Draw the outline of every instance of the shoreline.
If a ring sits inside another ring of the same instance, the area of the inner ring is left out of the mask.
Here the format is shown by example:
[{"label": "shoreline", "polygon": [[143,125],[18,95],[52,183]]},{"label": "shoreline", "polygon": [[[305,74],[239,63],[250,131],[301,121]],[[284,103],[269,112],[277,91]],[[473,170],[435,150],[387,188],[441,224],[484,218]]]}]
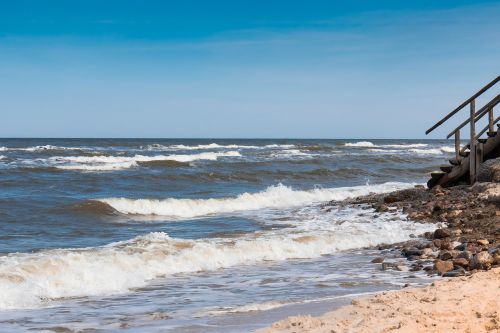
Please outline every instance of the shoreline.
[{"label": "shoreline", "polygon": [[[374,209],[379,213],[404,212],[413,221],[437,224],[434,233],[425,233],[422,238],[394,244],[383,244],[377,247],[382,254],[371,262],[375,265],[381,265],[380,270],[424,271],[430,276],[440,276],[444,278],[424,287],[382,292],[368,297],[356,298],[348,305],[326,310],[324,315],[313,317],[308,315],[288,317],[256,332],[263,333],[294,332],[386,332],[399,329],[403,332],[431,331],[436,332],[461,331],[474,332],[491,332],[500,329],[500,183],[490,182],[477,183],[473,186],[459,186],[448,188],[437,187],[429,190],[422,186],[390,193],[371,195],[343,201],[342,206],[354,206],[367,209]],[[406,257],[406,265],[396,264],[386,261],[387,255],[395,251]],[[326,209],[334,209],[338,202],[324,205]],[[434,295],[431,299],[427,295]]]}]

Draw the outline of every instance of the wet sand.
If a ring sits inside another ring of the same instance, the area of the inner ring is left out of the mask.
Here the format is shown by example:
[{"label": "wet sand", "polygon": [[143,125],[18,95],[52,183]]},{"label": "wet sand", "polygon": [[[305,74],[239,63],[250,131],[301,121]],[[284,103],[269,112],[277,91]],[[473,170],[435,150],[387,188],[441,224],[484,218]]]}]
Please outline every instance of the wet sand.
[{"label": "wet sand", "polygon": [[440,280],[427,287],[381,293],[371,297],[353,300],[351,304],[318,317],[304,316],[289,317],[257,332],[262,333],[311,332],[393,332],[500,332],[500,268],[495,268],[487,272],[480,272],[470,276]]}]

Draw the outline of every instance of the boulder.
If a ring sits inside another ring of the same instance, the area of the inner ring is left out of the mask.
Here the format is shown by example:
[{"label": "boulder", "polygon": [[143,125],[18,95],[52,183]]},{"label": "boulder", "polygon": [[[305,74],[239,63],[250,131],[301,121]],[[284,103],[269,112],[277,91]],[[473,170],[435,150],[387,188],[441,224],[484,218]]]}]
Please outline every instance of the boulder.
[{"label": "boulder", "polygon": [[490,268],[493,261],[493,259],[491,255],[486,251],[482,251],[482,252],[476,254],[472,259],[471,264],[470,262],[471,269],[484,269],[486,270]]},{"label": "boulder", "polygon": [[452,271],[454,267],[453,262],[450,261],[436,260],[435,265],[434,263],[435,270],[439,272],[441,274],[443,274],[447,272]]},{"label": "boulder", "polygon": [[451,233],[449,229],[446,229],[442,228],[440,229],[436,229],[434,233],[434,238],[437,239],[441,239],[446,238],[451,236]]},{"label": "boulder", "polygon": [[498,158],[488,160],[481,164],[478,171],[477,180],[479,182],[492,182],[499,183],[500,181],[500,157]]},{"label": "boulder", "polygon": [[463,258],[467,260],[467,261],[471,261],[473,257],[473,254],[469,251],[464,251],[460,252],[457,256],[457,258]]},{"label": "boulder", "polygon": [[446,261],[453,258],[453,256],[451,252],[446,250],[441,250],[439,254],[439,258],[444,261]]},{"label": "boulder", "polygon": [[468,267],[469,265],[469,261],[465,258],[455,258],[457,259],[453,259],[453,265],[456,267]]}]

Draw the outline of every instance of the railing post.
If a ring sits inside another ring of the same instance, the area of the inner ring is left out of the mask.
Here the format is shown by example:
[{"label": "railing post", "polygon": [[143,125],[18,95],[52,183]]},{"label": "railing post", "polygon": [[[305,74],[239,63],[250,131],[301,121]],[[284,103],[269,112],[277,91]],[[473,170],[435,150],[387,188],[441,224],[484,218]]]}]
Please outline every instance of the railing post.
[{"label": "railing post", "polygon": [[475,98],[470,103],[470,149],[469,158],[470,166],[469,164],[470,174],[470,183],[471,185],[475,183],[476,175],[476,159],[477,155],[476,151],[475,124]]},{"label": "railing post", "polygon": [[488,111],[488,131],[490,132],[494,132],[494,122],[493,107],[491,107]]},{"label": "railing post", "polygon": [[455,133],[455,146],[456,160],[459,161],[461,160],[460,151],[460,129],[458,129]]}]

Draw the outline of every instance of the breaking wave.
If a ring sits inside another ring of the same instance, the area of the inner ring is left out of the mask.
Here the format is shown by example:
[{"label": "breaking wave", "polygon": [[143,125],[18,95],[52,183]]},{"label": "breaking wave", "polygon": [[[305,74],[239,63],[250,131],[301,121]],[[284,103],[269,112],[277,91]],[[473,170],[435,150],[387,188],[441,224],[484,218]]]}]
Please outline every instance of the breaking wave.
[{"label": "breaking wave", "polygon": [[172,161],[180,163],[187,163],[199,160],[216,160],[220,157],[238,157],[242,155],[236,151],[229,151],[227,152],[205,152],[197,154],[187,155],[162,155],[152,156],[136,155],[131,157],[129,156],[60,156],[48,158],[49,165],[62,169],[69,170],[94,171],[108,171],[125,169],[137,166],[141,163],[144,163],[156,161]]},{"label": "breaking wave", "polygon": [[450,147],[444,146],[440,148],[428,149],[410,149],[407,151],[414,153],[424,155],[438,155],[452,153],[455,151],[453,147]]},{"label": "breaking wave", "polygon": [[24,147],[0,147],[0,151],[20,151],[37,152],[41,151],[58,150],[81,150],[84,148],[78,147],[66,147],[62,146],[46,145],[38,145],[40,146]]},{"label": "breaking wave", "polygon": [[237,265],[249,265],[271,260],[275,261],[300,258],[314,258],[339,251],[376,245],[382,243],[392,243],[406,240],[413,234],[419,234],[433,229],[434,225],[413,223],[405,220],[403,216],[396,220],[393,215],[370,216],[368,220],[360,222],[352,219],[336,224],[331,220],[325,224],[331,229],[318,231],[290,232],[296,229],[284,229],[265,233],[247,234],[242,237],[229,239],[221,238],[190,240],[172,238],[164,233],[152,233],[126,241],[113,243],[100,247],[48,250],[35,253],[14,253],[0,258],[0,309],[34,308],[49,305],[52,301],[75,297],[98,296],[126,293],[132,289],[146,286],[150,280],[178,273],[190,273],[202,271],[212,271]]},{"label": "breaking wave", "polygon": [[377,145],[371,142],[367,141],[359,141],[361,142],[349,143],[345,143],[344,146],[348,147],[369,148],[392,148],[396,149],[417,148],[422,148],[427,147],[430,145],[421,143],[411,144],[395,144]]},{"label": "breaking wave", "polygon": [[273,144],[261,146],[251,145],[239,145],[235,144],[223,145],[215,143],[203,145],[185,145],[181,144],[177,145],[170,145],[152,144],[145,147],[146,150],[204,150],[227,149],[254,149],[277,148],[294,148],[296,145],[286,144]]},{"label": "breaking wave", "polygon": [[174,218],[194,218],[204,216],[262,209],[267,208],[284,208],[334,200],[342,200],[372,193],[380,193],[407,188],[415,184],[393,182],[376,185],[371,185],[337,188],[317,188],[309,190],[295,190],[281,184],[269,187],[262,192],[241,194],[236,197],[204,199],[182,199],[170,198],[161,200],[153,199],[138,199],[118,198],[98,199],[120,212],[125,214],[148,215],[159,215]]},{"label": "breaking wave", "polygon": [[373,147],[377,147],[372,142],[366,141],[359,141],[361,142],[349,143],[345,143],[344,146],[349,147],[357,147],[364,148]]}]

